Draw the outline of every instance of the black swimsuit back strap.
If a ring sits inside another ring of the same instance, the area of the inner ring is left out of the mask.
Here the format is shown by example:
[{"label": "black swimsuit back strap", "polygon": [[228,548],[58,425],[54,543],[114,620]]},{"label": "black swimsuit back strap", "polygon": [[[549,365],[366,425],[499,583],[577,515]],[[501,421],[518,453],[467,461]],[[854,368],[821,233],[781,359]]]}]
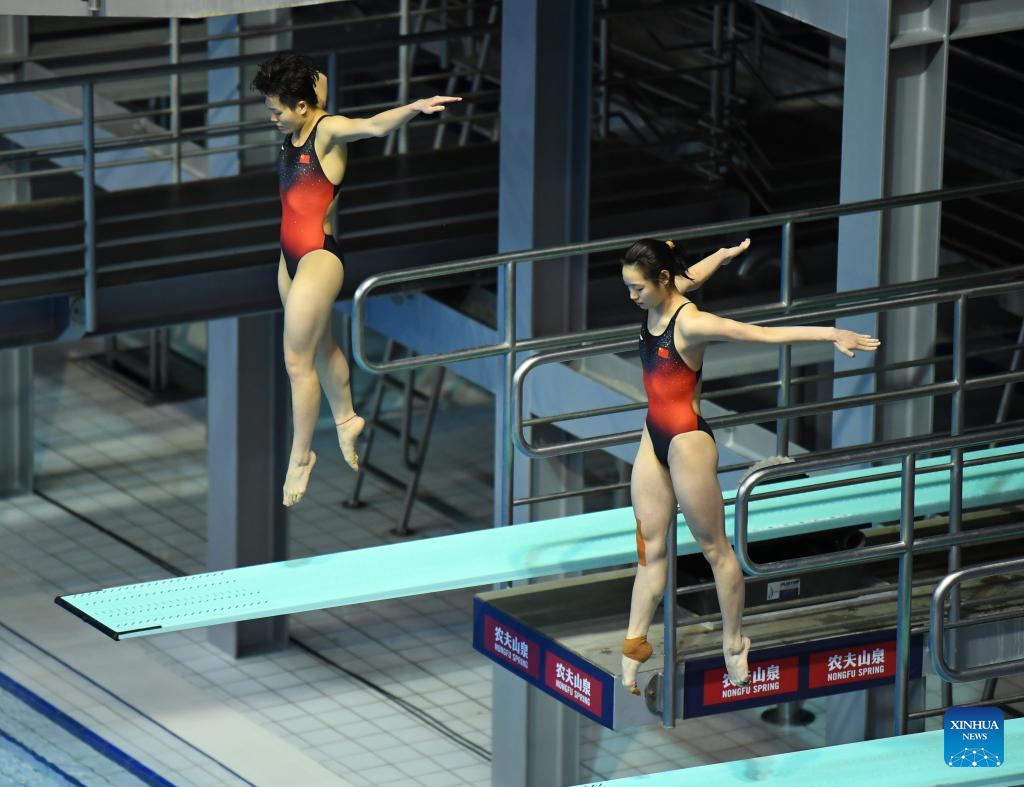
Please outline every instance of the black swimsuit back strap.
[{"label": "black swimsuit back strap", "polygon": [[291,141],[290,136],[287,140],[288,146],[296,151],[300,151],[304,149],[313,142],[315,142],[316,135],[319,124],[324,119],[333,115],[324,114],[315,122],[306,139],[301,145],[294,145]]},{"label": "black swimsuit back strap", "polygon": [[665,330],[666,332],[673,326],[676,319],[681,310],[688,304],[692,303],[692,301],[686,301],[682,304],[681,304],[673,314]]},{"label": "black swimsuit back strap", "polygon": [[324,114],[316,121],[312,130],[307,140],[310,139],[314,139],[320,122],[326,118],[333,116],[329,114]]}]

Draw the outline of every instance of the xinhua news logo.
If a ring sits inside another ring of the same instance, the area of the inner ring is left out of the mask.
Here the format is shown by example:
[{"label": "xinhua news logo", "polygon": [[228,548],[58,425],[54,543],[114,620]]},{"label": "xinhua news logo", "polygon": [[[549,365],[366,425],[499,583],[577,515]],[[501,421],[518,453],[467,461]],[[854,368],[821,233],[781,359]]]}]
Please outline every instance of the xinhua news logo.
[{"label": "xinhua news logo", "polygon": [[1004,719],[1002,709],[990,707],[952,708],[944,713],[944,757],[946,764],[950,767],[978,768],[983,767],[1000,767],[1004,761]]}]

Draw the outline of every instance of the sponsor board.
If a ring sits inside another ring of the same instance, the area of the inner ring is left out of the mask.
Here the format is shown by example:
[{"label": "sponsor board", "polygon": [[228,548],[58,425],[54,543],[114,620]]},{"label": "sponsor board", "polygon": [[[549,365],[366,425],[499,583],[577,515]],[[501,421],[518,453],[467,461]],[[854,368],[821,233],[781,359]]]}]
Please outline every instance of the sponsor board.
[{"label": "sponsor board", "polygon": [[763,699],[793,692],[799,689],[800,670],[799,657],[785,657],[760,661],[750,661],[748,665],[751,679],[749,685],[741,687],[734,685],[724,668],[704,670],[703,701],[706,706],[726,704],[754,699]]},{"label": "sponsor board", "polygon": [[613,677],[539,632],[477,598],[474,602],[474,648],[494,661],[560,701],[611,729],[614,692]]},{"label": "sponsor board", "polygon": [[491,615],[485,615],[483,645],[485,652],[509,666],[534,678],[538,678],[540,671],[540,649],[538,644],[527,636],[496,620]]},{"label": "sponsor board", "polygon": [[[737,687],[729,680],[721,658],[688,661],[685,665],[683,715],[687,718],[793,700],[822,696],[890,684],[894,681],[896,662],[895,632],[885,631],[868,634],[752,651],[750,657],[751,683],[745,687]],[[923,641],[920,635],[911,636],[908,675],[911,679],[921,676]]]},{"label": "sponsor board", "polygon": [[895,639],[858,646],[839,646],[810,653],[809,676],[809,688],[814,689],[830,686],[839,686],[882,678],[891,678],[895,676],[896,653]]},{"label": "sponsor board", "polygon": [[603,690],[602,681],[592,672],[581,669],[550,651],[545,654],[545,686],[559,694],[572,705],[579,706],[596,715],[600,715]]}]

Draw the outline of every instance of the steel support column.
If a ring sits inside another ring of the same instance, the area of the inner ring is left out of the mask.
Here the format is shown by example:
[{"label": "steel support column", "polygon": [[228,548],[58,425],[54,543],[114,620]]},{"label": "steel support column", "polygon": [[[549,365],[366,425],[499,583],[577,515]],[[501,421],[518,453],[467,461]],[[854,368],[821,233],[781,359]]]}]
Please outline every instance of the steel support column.
[{"label": "steel support column", "polygon": [[[938,189],[943,185],[944,143],[948,58],[949,0],[935,2],[922,14],[919,3],[897,0],[894,4],[895,19],[900,32],[921,29],[932,31],[931,41],[918,44],[903,43],[915,39],[902,34],[890,45],[889,68],[889,110],[886,151],[886,196]],[[933,278],[939,275],[941,204],[929,204],[887,211],[883,221],[882,285]],[[936,307],[930,306],[888,313],[882,321],[882,358],[889,364],[933,355],[936,335]],[[932,432],[932,401],[925,399],[895,403],[881,409],[881,438],[896,439]],[[885,375],[885,387],[891,389],[933,382],[934,367],[922,366]]]},{"label": "steel support column", "polygon": [[[0,69],[0,81],[17,81],[21,79],[23,70],[18,64],[20,59],[27,59],[29,50],[28,19],[23,16],[0,15],[0,56],[11,64]],[[0,205],[17,204],[31,199],[29,179],[12,179],[0,181]],[[15,162],[8,165],[0,166],[0,174],[6,174],[13,171],[27,171],[27,162]],[[3,143],[5,147],[11,140],[5,139]]]},{"label": "steel support column", "polygon": [[[32,493],[34,454],[32,404],[32,349],[28,347],[0,351],[0,497],[11,495]],[[28,55],[28,21],[26,17],[0,16],[0,55],[15,61]],[[0,205],[14,205],[28,201],[31,197],[30,182],[26,179],[0,180]],[[24,163],[13,165],[23,172],[27,167]],[[0,172],[6,173],[12,170],[8,167],[0,167]]]},{"label": "steel support column", "polygon": [[32,375],[32,349],[28,347],[0,351],[0,497],[32,493],[34,463]]},{"label": "steel support column", "polygon": [[[882,196],[885,182],[885,135],[889,66],[890,0],[865,0],[850,5],[848,12],[844,83],[840,201],[849,202]],[[840,217],[839,223],[837,291],[875,286],[881,282],[882,250],[882,218],[879,212]],[[840,411],[833,416],[832,441],[834,446],[855,445],[872,440],[874,433],[874,413],[871,407]],[[876,388],[873,375],[837,379],[832,390],[836,397],[872,392]],[[866,315],[837,321],[837,326],[878,335],[878,319]],[[835,357],[836,371],[873,365],[874,359],[865,353],[853,358]]]},{"label": "steel support column", "polygon": [[[208,569],[218,570],[286,559],[286,514],[280,503],[280,491],[287,465],[287,384],[281,360],[282,316],[274,314],[212,321],[208,324],[207,398],[208,435]],[[281,617],[218,626],[210,630],[210,642],[234,657],[284,647],[287,643],[287,618]]]},{"label": "steel support column", "polygon": [[[585,240],[588,233],[592,11],[590,0],[525,0],[503,4],[501,49],[502,69],[499,207],[499,252]],[[579,761],[579,719],[575,713],[500,668],[495,669],[493,689],[493,741],[492,784],[498,787],[577,783]],[[586,259],[568,259],[560,263],[520,264],[516,284],[516,338],[582,328],[585,321]],[[496,523],[501,524],[505,516],[502,483],[513,463],[515,497],[525,497],[534,489],[562,488],[579,483],[580,457],[533,468],[527,459],[509,454],[511,435],[503,429],[510,385],[499,386],[496,401]],[[567,501],[553,514],[569,513],[580,501]],[[497,301],[505,302],[503,290]]]},{"label": "steel support column", "polygon": [[[926,6],[909,0],[866,0],[848,4],[841,187],[841,202],[935,189],[942,185],[950,0],[939,0]],[[938,275],[941,206],[935,204],[840,218],[837,288],[843,290],[931,278]],[[932,428],[932,402],[922,398],[883,407],[877,422],[871,409],[863,408],[834,417],[833,445],[847,445],[930,433]],[[867,317],[842,322],[843,326],[882,337],[881,359],[890,364],[932,355],[935,341],[935,307],[923,307],[889,314],[881,321]],[[934,371],[927,366],[885,375],[886,389],[930,382]],[[867,376],[835,383],[836,396],[871,390],[874,382]],[[871,366],[875,359],[866,355],[836,361],[839,368]]]},{"label": "steel support column", "polygon": [[[0,69],[0,81],[21,81],[23,68],[18,64],[20,60],[28,58],[29,49],[28,20],[25,16],[0,15],[0,56],[11,64]],[[22,203],[31,199],[30,181],[26,178],[0,180],[0,206]],[[0,174],[28,171],[28,162],[14,162],[0,167]],[[5,137],[2,144],[6,146],[16,141]]]},{"label": "steel support column", "polygon": [[[585,240],[588,236],[592,10],[589,3],[577,0],[542,3],[533,1],[508,5],[503,12],[500,187],[499,206],[499,252]],[[586,258],[576,257],[557,263],[523,264],[517,269],[517,338],[582,329],[585,325],[586,283]],[[533,467],[524,457],[516,459],[516,497],[529,496],[534,480],[542,485],[572,483],[579,472],[579,457]],[[532,511],[529,518],[571,513],[567,510]]]},{"label": "steel support column", "polygon": [[[942,187],[950,0],[941,0],[925,5],[907,0],[834,1],[847,7],[841,186],[841,202],[902,194]],[[837,291],[937,277],[938,271],[941,205],[926,205],[840,218]],[[833,446],[853,445],[932,432],[932,401],[921,398],[875,408],[858,408],[833,416]],[[881,320],[868,316],[836,322],[841,326],[881,337],[880,361],[891,363],[933,355],[935,338],[935,306],[887,313]],[[891,735],[893,691],[887,687],[828,698],[828,744]],[[887,389],[931,382],[935,374],[928,366],[887,374],[882,383]],[[834,382],[835,397],[874,390],[873,375]],[[875,364],[875,359],[865,354],[853,359],[838,358],[836,369],[862,368]],[[913,702],[923,693],[923,680],[910,683]],[[910,732],[924,728],[913,723]]]}]

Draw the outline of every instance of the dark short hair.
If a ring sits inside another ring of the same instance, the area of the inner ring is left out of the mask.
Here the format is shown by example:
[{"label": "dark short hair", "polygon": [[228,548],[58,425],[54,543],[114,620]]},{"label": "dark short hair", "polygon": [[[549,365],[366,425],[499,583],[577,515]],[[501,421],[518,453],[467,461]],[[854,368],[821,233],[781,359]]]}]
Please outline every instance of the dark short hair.
[{"label": "dark short hair", "polygon": [[642,238],[634,243],[627,251],[622,259],[622,265],[636,265],[646,280],[657,282],[661,271],[665,270],[669,273],[670,279],[678,275],[690,279],[682,250],[678,244],[672,241],[664,241],[651,238]]},{"label": "dark short hair", "polygon": [[318,77],[318,71],[311,59],[305,55],[293,54],[282,54],[260,64],[251,84],[253,89],[265,96],[275,96],[284,105],[293,109],[299,101],[304,101],[311,107],[319,106],[315,88]]}]

